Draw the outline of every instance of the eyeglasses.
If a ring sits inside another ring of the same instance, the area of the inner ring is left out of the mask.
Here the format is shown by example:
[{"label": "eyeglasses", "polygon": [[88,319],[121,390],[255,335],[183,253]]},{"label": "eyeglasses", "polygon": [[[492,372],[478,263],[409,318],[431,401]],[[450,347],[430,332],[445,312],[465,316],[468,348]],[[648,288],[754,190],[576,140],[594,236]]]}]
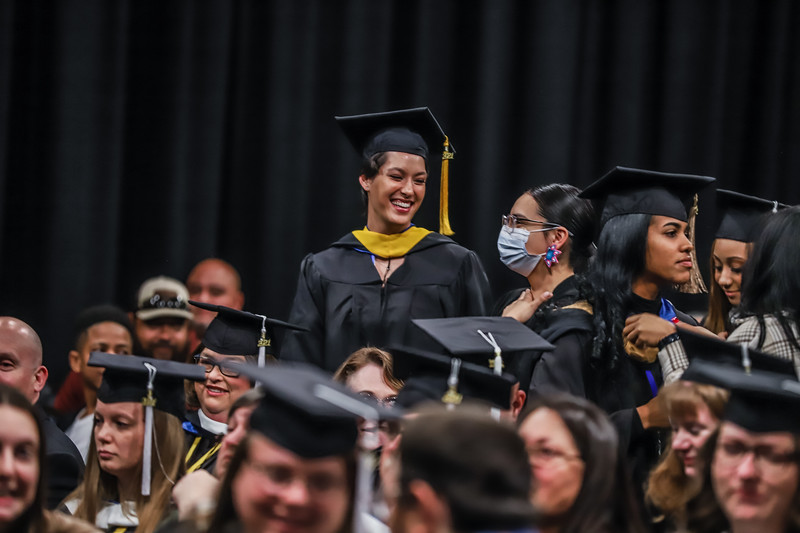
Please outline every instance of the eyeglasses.
[{"label": "eyeglasses", "polygon": [[509,227],[513,229],[517,227],[518,224],[536,224],[541,225],[547,228],[554,228],[558,227],[558,224],[530,219],[516,215],[510,214],[508,215],[502,215],[502,224]]},{"label": "eyeglasses", "polygon": [[233,370],[229,367],[225,367],[225,362],[221,362],[211,357],[203,355],[195,355],[194,359],[196,363],[204,366],[205,372],[207,374],[211,372],[216,366],[222,375],[227,377],[236,378],[240,376],[240,373]]},{"label": "eyeglasses", "polygon": [[545,446],[530,446],[526,448],[531,463],[534,466],[542,467],[551,465],[560,461],[581,460],[580,454],[573,454]]},{"label": "eyeglasses", "polygon": [[753,464],[763,471],[774,471],[781,470],[790,464],[798,460],[798,454],[796,451],[788,452],[783,452],[776,450],[769,446],[749,446],[739,441],[732,441],[728,442],[722,442],[718,445],[715,460],[723,466],[730,468],[737,467],[743,463],[747,456],[753,454]]},{"label": "eyeglasses", "polygon": [[147,300],[141,304],[140,309],[162,309],[166,308],[173,309],[187,309],[187,301],[181,297],[173,293],[156,293],[148,300]]},{"label": "eyeglasses", "polygon": [[376,397],[372,392],[366,391],[362,391],[358,393],[361,397],[373,402],[377,403],[387,408],[392,408],[395,404],[397,399],[397,395],[392,395],[382,399]]}]

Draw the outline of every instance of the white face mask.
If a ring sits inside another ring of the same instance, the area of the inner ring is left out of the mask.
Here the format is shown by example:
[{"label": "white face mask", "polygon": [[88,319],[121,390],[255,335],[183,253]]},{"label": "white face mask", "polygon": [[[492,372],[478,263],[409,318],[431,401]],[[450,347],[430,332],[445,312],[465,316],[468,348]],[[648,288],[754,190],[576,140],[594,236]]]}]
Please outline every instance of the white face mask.
[{"label": "white face mask", "polygon": [[525,277],[531,273],[545,254],[529,254],[526,248],[526,244],[529,238],[531,233],[548,231],[553,228],[546,228],[529,231],[521,228],[511,228],[506,225],[502,226],[499,234],[497,243],[500,260],[511,270]]}]

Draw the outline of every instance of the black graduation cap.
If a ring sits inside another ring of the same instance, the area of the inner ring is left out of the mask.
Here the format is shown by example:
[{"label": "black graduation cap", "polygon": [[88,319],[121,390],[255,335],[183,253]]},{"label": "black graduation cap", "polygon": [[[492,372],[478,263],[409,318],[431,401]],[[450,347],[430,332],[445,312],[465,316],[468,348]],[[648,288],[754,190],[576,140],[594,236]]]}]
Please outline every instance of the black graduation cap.
[{"label": "black graduation cap", "polygon": [[183,419],[185,414],[185,400],[183,383],[185,379],[199,381],[205,380],[205,370],[198,365],[131,355],[108,354],[101,352],[92,352],[88,362],[89,366],[105,368],[101,385],[97,394],[97,399],[105,403],[140,402],[148,398],[148,384],[150,372],[146,365],[150,365],[156,372],[153,382],[152,396],[155,401],[153,406],[157,409]]},{"label": "black graduation cap", "polygon": [[731,390],[731,394],[723,414],[723,419],[750,431],[758,433],[781,432],[786,431],[800,435],[800,417],[796,416],[800,409],[800,384],[797,380],[796,376],[758,370],[753,370],[749,373],[740,368],[699,360],[691,363],[685,374],[692,370],[692,375],[701,378],[701,382],[708,383]]},{"label": "black graduation cap", "polygon": [[413,319],[412,322],[440,344],[451,354],[483,367],[494,368],[497,351],[492,343],[495,343],[500,352],[503,369],[516,376],[522,384],[531,377],[519,375],[518,370],[531,367],[519,364],[521,357],[534,356],[533,352],[551,351],[555,347],[525,325],[510,317],[456,317],[436,319]]},{"label": "black graduation cap", "polygon": [[[358,434],[355,411],[372,412],[378,419],[399,417],[399,411],[393,412],[367,400],[340,384],[333,381],[330,375],[315,367],[307,365],[286,363],[263,368],[240,362],[222,362],[227,366],[260,383],[265,396],[251,415],[250,427],[279,445],[304,458],[317,458],[345,454],[355,449]],[[343,402],[353,409],[345,408],[335,402]]]},{"label": "black graduation cap", "polygon": [[582,191],[578,197],[595,200],[601,215],[601,227],[613,217],[624,214],[644,214],[666,216],[688,222],[690,209],[695,194],[715,180],[711,177],[683,174],[667,173],[617,166]]},{"label": "black graduation cap", "polygon": [[[396,405],[407,409],[428,401],[440,402],[457,405],[463,400],[478,400],[506,410],[510,407],[512,386],[518,381],[508,373],[497,374],[485,367],[447,356],[403,346],[388,349],[393,355],[393,374],[399,379],[404,380],[404,386],[398,393]],[[450,382],[453,377],[458,381],[455,383]]]},{"label": "black graduation cap", "polygon": [[765,214],[776,212],[780,209],[787,207],[785,204],[739,193],[734,191],[717,189],[717,209],[721,216],[720,224],[714,237],[720,239],[728,239],[743,242],[753,242],[764,223]]},{"label": "black graduation cap", "polygon": [[267,348],[267,353],[271,353],[271,327],[275,326],[307,332],[307,328],[260,315],[223,306],[204,303],[189,300],[189,304],[217,313],[216,317],[210,322],[202,341],[204,346],[222,355],[259,355],[259,347]]},{"label": "black graduation cap", "polygon": [[[385,112],[346,116],[335,116],[336,120],[355,149],[365,160],[377,153],[391,151],[415,154],[428,160],[429,153],[437,154],[442,152],[446,136],[439,123],[427,107],[415,108]],[[455,153],[451,145],[450,152]]]},{"label": "black graduation cap", "polygon": [[720,366],[730,367],[745,371],[752,369],[782,374],[789,377],[795,376],[795,368],[792,360],[780,358],[774,355],[755,350],[746,345],[726,341],[718,337],[697,333],[681,328],[678,333],[686,353],[690,360],[690,365],[684,373],[682,378],[691,381],[696,381],[716,385],[713,381],[713,375],[703,382],[703,375],[697,375],[693,365],[698,361],[702,361]]},{"label": "black graduation cap", "polygon": [[427,162],[431,162],[430,155],[437,159],[441,153],[442,164],[440,178],[440,233],[447,235],[453,234],[449,224],[448,211],[448,196],[449,162],[454,156],[455,151],[437,120],[427,107],[415,108],[375,113],[346,116],[336,116],[335,119],[355,149],[365,160],[378,153],[392,151],[414,154],[423,157]]}]

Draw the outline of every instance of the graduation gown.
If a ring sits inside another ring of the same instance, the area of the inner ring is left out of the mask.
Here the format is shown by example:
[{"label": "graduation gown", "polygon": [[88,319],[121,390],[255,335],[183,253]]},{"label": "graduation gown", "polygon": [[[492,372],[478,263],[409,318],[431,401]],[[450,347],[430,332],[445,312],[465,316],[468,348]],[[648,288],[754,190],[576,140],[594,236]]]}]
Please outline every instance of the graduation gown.
[{"label": "graduation gown", "polygon": [[200,469],[204,469],[213,475],[220,445],[223,435],[216,435],[204,429],[201,425],[197,411],[187,413],[187,420],[182,423],[186,438],[186,447],[187,453],[185,461],[187,473]]},{"label": "graduation gown", "polygon": [[402,265],[383,283],[373,263],[373,257],[350,232],[324,251],[306,256],[301,264],[298,285],[289,321],[308,328],[308,332],[290,331],[286,333],[280,355],[281,359],[303,361],[333,372],[351,353],[364,346],[386,347],[392,344],[412,344],[421,348],[436,345],[422,332],[411,324],[411,319],[439,318],[486,315],[489,294],[488,279],[476,254],[455,243],[452,239],[437,233],[430,233],[408,251]]},{"label": "graduation gown", "polygon": [[66,434],[58,428],[52,418],[39,411],[45,442],[45,458],[47,473],[46,479],[47,483],[47,498],[45,503],[48,509],[55,509],[62,500],[73,491],[82,480],[84,472],[84,462],[80,452]]},{"label": "graduation gown", "polygon": [[[527,324],[557,348],[551,352],[545,353],[535,360],[530,386],[531,394],[554,389],[591,400],[609,415],[619,434],[620,451],[627,456],[637,491],[641,491],[651,468],[657,463],[666,435],[664,430],[644,430],[636,409],[651,400],[663,384],[663,376],[658,360],[648,363],[629,357],[621,358],[615,371],[604,371],[591,357],[593,338],[593,318],[589,313],[568,306],[579,298],[573,277],[556,287],[552,301],[557,304],[556,308],[532,319]],[[645,313],[659,314],[662,300],[647,300],[632,294],[633,301],[626,315]],[[694,318],[676,310],[678,320],[696,326]]]},{"label": "graduation gown", "polygon": [[[571,276],[560,283],[553,291],[553,297],[525,324],[554,346],[554,350],[546,352],[534,351],[521,353],[516,359],[516,367],[511,370],[520,380],[520,389],[535,391],[541,386],[567,392],[577,396],[586,397],[582,384],[575,380],[574,368],[581,368],[585,349],[591,350],[591,344],[593,336],[592,316],[588,310],[590,306],[585,301],[581,302],[575,277]],[[507,293],[497,302],[493,314],[500,316],[505,307],[517,300],[524,289],[516,289]]]}]

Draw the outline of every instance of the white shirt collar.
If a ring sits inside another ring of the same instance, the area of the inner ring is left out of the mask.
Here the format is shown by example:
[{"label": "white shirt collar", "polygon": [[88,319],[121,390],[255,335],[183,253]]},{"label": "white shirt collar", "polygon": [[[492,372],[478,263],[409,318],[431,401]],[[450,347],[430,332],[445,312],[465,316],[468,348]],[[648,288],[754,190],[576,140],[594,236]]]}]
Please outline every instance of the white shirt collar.
[{"label": "white shirt collar", "polygon": [[202,408],[197,411],[199,418],[200,424],[203,429],[215,435],[225,435],[227,432],[227,424],[213,420],[203,413]]}]

